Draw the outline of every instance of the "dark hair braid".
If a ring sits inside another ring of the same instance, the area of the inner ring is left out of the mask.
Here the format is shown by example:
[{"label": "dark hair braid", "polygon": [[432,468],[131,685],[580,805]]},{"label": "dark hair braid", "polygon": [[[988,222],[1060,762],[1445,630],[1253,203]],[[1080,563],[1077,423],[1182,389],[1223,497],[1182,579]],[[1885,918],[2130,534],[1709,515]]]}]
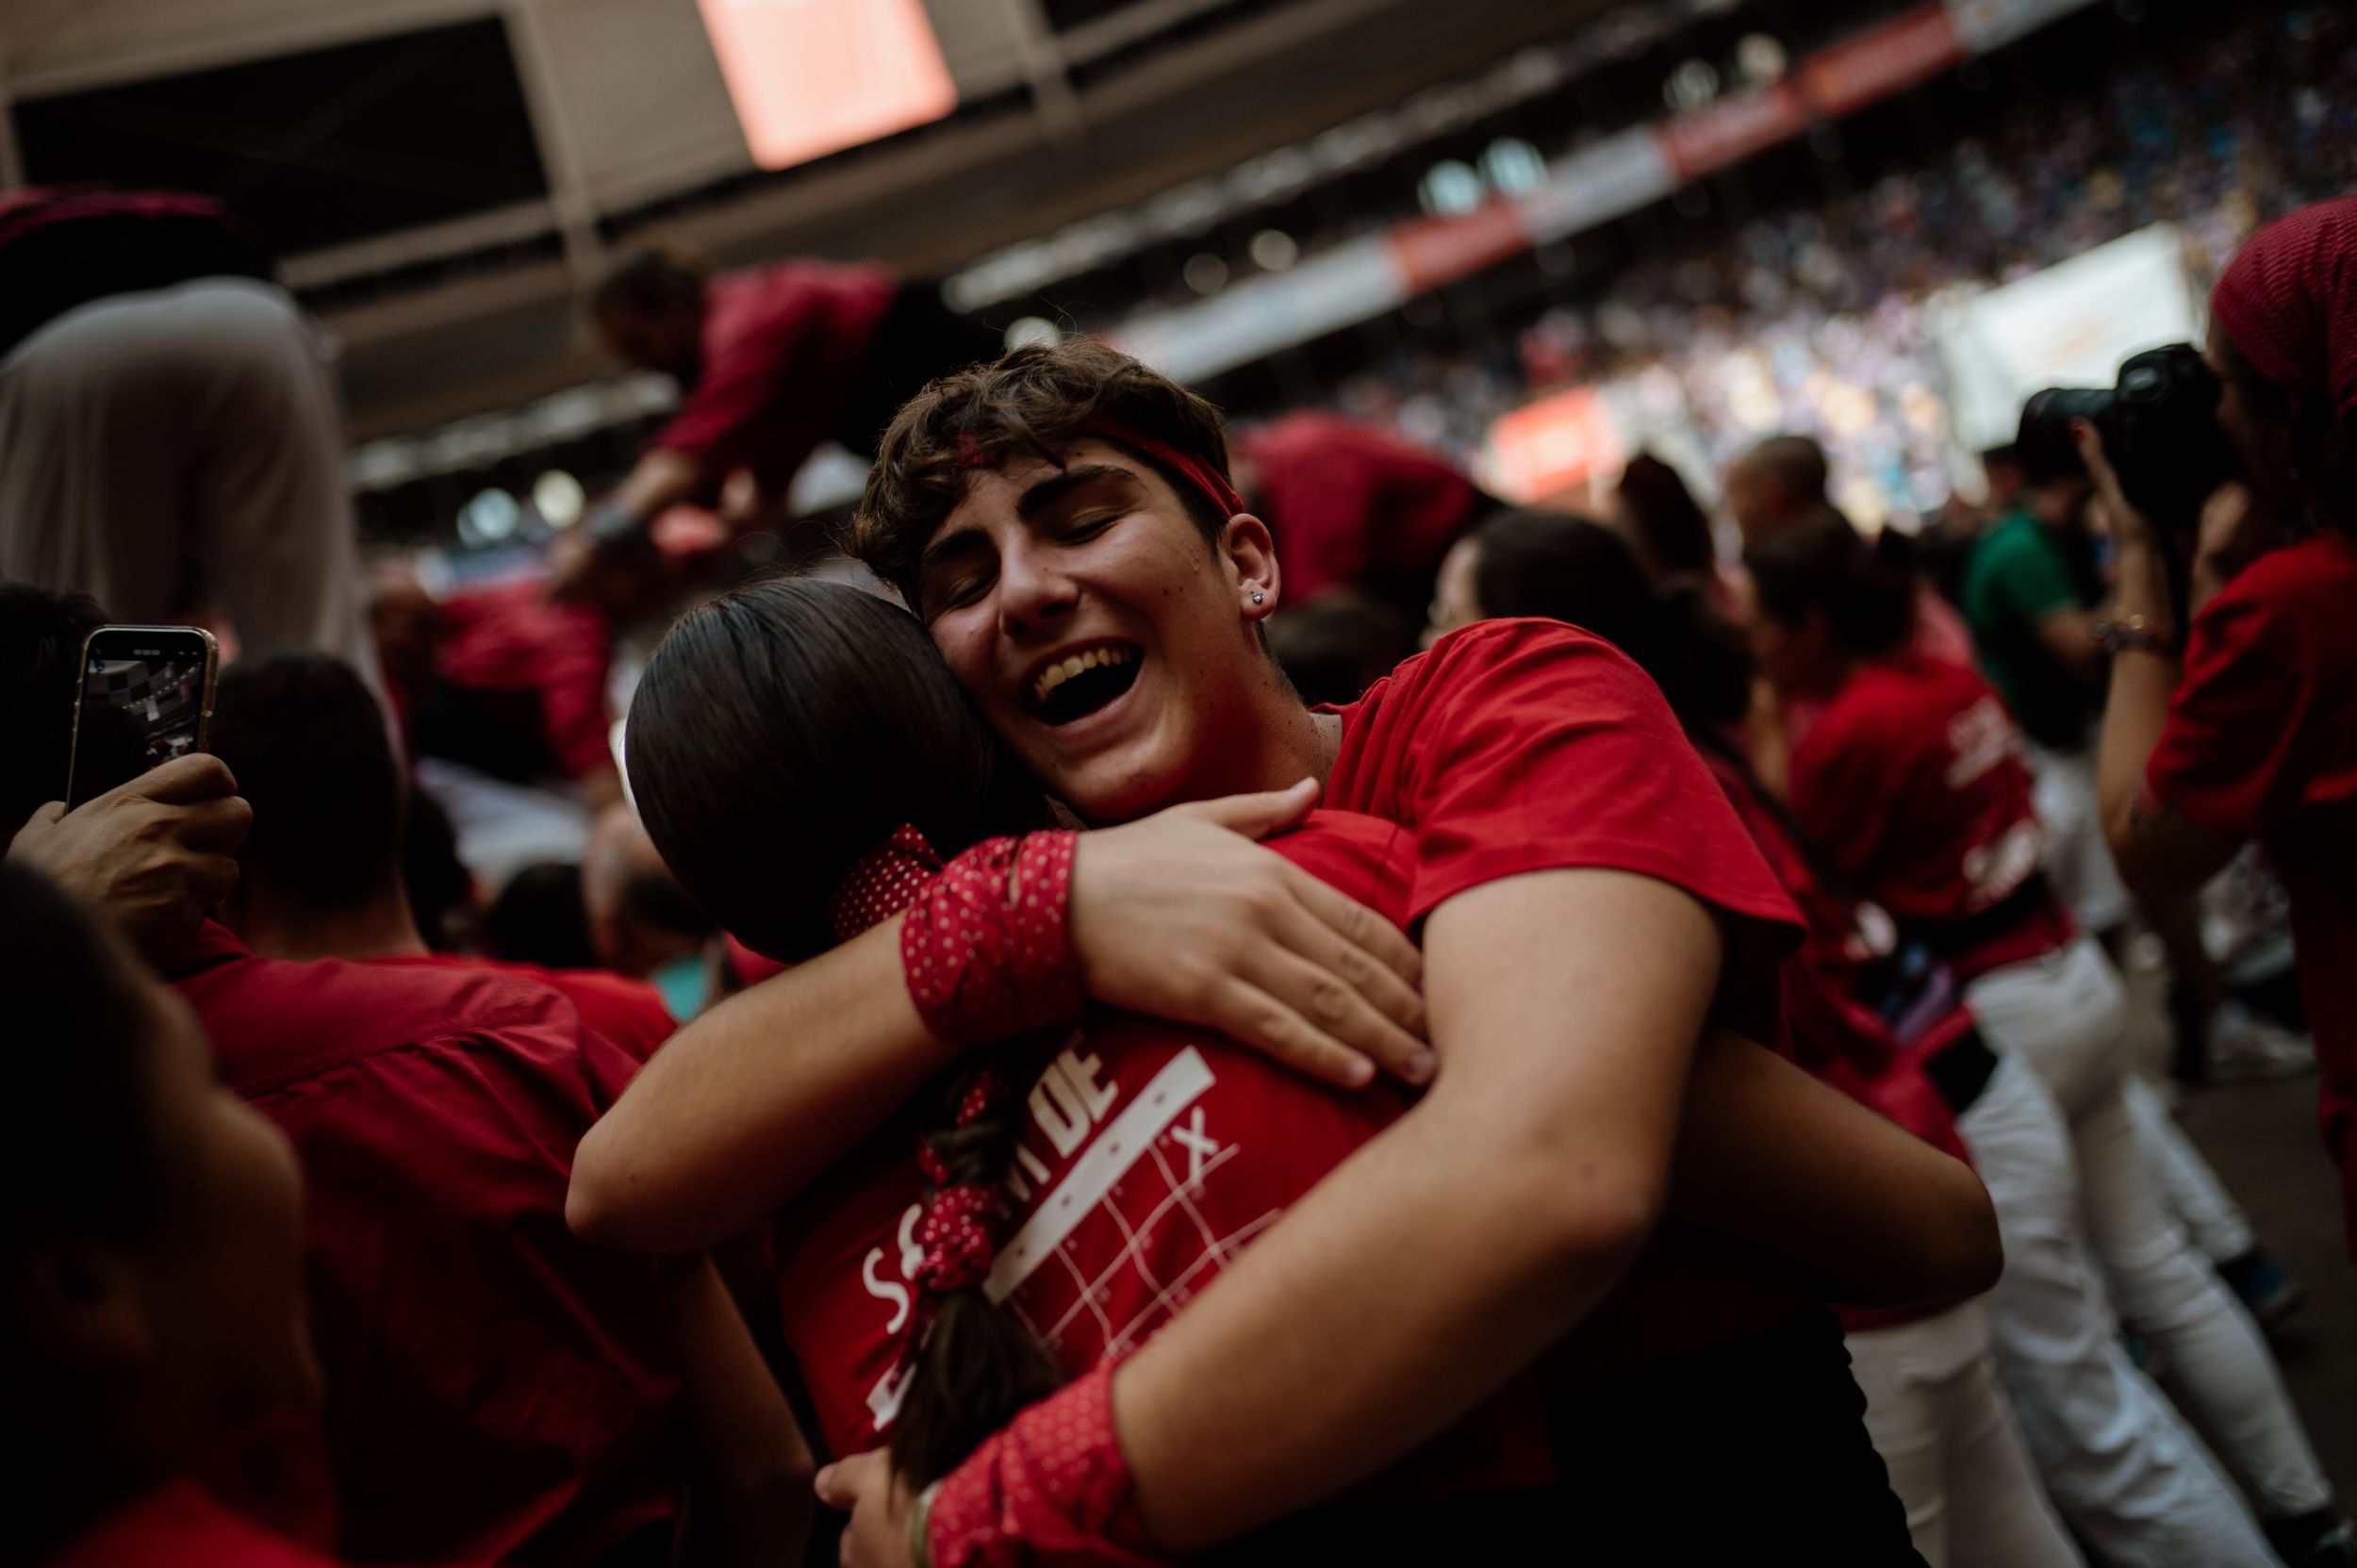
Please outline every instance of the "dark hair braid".
[{"label": "dark hair braid", "polygon": [[[912,1359],[890,1444],[895,1469],[921,1489],[952,1470],[1017,1411],[1063,1385],[1063,1372],[1047,1347],[1014,1312],[990,1300],[982,1279],[938,1295],[919,1281],[920,1299],[911,1319]],[[993,1256],[1003,1238],[1004,1195],[1025,1123],[1023,1097],[994,1059],[1012,1053],[1001,1047],[948,1079],[925,1122],[924,1146],[933,1184],[926,1196],[929,1207],[959,1188],[988,1194],[981,1207]]]}]

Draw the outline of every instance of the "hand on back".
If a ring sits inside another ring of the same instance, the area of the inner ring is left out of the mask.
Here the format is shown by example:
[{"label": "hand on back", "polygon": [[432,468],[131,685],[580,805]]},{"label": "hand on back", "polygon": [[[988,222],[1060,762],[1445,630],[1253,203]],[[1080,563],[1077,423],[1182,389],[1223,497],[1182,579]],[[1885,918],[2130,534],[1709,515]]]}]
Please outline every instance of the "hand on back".
[{"label": "hand on back", "polygon": [[1426,1045],[1420,953],[1396,926],[1254,841],[1298,823],[1318,799],[1312,780],[1288,789],[1172,807],[1134,823],[1080,834],[1073,872],[1070,928],[1088,996],[1132,1011],[1213,1028],[1308,1076],[1347,1086],[1364,1085],[1380,1069],[1413,1084],[1430,1081],[1434,1059]]}]

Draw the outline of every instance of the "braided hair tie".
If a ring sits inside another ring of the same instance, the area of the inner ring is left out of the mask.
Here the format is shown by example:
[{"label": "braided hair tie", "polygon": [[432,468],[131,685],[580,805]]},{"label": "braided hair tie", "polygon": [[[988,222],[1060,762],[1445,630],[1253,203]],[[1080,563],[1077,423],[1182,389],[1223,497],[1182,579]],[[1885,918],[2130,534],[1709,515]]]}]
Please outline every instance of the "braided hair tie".
[{"label": "braided hair tie", "polygon": [[[929,1146],[919,1149],[919,1164],[932,1190],[915,1232],[919,1260],[908,1279],[917,1294],[903,1346],[902,1362],[912,1361],[921,1347],[943,1298],[963,1290],[980,1288],[989,1277],[997,1246],[997,1223],[1005,1212],[1000,1195],[993,1184],[954,1180],[948,1164],[936,1149]],[[1003,1075],[993,1065],[979,1070],[961,1100],[953,1121],[953,1131],[962,1132],[998,1110],[1009,1093]]]}]

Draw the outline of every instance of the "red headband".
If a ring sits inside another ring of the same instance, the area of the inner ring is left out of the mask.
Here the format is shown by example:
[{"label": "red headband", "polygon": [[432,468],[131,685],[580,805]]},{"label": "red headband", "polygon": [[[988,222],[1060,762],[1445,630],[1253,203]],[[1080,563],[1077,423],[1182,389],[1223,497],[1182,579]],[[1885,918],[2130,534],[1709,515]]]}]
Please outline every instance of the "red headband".
[{"label": "red headband", "polygon": [[2357,196],[2309,205],[2262,228],[2245,243],[2216,284],[2212,298],[2213,315],[2236,348],[2266,380],[2288,389],[2329,400],[2337,415],[2357,408]]},{"label": "red headband", "polygon": [[[1093,436],[1126,447],[1149,459],[1193,487],[1217,510],[1223,520],[1246,511],[1244,503],[1228,478],[1207,459],[1183,452],[1162,440],[1117,421],[1098,420],[1082,428],[1080,436]],[[970,433],[960,433],[956,448],[968,467],[992,466],[998,458]]]}]

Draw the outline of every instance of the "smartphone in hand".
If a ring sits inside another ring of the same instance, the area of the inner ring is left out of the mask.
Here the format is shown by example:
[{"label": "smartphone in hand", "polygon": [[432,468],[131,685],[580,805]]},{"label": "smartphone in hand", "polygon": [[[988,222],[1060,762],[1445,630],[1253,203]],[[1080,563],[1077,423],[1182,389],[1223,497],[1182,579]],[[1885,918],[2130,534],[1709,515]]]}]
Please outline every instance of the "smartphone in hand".
[{"label": "smartphone in hand", "polygon": [[173,758],[206,749],[219,660],[218,643],[211,634],[198,627],[107,625],[94,630],[86,640],[80,663],[66,805],[70,811]]}]

